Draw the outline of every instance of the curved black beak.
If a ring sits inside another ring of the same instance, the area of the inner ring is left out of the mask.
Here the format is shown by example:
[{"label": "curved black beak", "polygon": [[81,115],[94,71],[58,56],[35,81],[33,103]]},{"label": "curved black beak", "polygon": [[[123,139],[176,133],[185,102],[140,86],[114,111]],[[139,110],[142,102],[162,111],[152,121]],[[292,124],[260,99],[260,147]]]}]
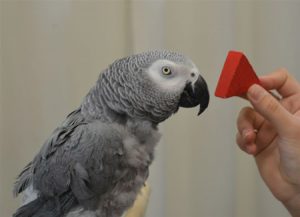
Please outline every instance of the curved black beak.
[{"label": "curved black beak", "polygon": [[207,85],[204,79],[200,76],[199,76],[197,80],[194,84],[190,83],[187,83],[185,88],[182,94],[179,102],[179,106],[188,108],[193,107],[200,105],[200,109],[198,113],[199,116],[208,106],[209,102],[209,93]]}]

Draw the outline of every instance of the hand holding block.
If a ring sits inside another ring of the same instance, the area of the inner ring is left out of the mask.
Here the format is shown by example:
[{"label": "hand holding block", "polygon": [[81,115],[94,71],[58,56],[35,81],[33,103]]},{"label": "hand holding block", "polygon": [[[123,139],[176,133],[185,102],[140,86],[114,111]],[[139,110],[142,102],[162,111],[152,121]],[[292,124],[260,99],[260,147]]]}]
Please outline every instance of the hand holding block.
[{"label": "hand holding block", "polygon": [[244,54],[240,52],[234,51],[229,51],[222,71],[215,92],[215,96],[223,98],[228,98],[232,96],[240,96],[246,93],[249,87],[253,84],[259,84],[259,80],[255,72]]}]

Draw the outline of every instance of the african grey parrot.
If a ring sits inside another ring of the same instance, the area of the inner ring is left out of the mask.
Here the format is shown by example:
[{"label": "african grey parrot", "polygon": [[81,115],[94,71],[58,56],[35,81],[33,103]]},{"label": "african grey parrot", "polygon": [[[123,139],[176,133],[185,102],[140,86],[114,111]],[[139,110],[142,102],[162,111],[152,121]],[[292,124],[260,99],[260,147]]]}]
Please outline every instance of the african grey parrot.
[{"label": "african grey parrot", "polygon": [[79,107],[68,115],[65,120],[50,136],[34,159],[26,166],[18,177],[14,189],[14,194],[17,195],[22,192],[30,195],[25,204],[16,211],[13,217],[120,217],[133,203],[140,189],[144,184],[148,176],[148,169],[153,159],[155,146],[159,140],[158,124],[162,122],[178,111],[179,107],[193,107],[200,105],[199,115],[208,107],[209,95],[207,85],[193,62],[187,57],[178,53],[167,51],[150,51],[120,59],[114,62],[100,74],[98,80],[86,96]]}]

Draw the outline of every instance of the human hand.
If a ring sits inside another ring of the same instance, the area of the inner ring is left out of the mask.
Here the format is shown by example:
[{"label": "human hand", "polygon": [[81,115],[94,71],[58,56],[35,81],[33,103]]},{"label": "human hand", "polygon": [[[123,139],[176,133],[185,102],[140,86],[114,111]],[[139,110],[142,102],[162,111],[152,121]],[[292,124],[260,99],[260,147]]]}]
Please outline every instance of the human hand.
[{"label": "human hand", "polygon": [[[243,151],[254,156],[260,173],[264,181],[276,198],[282,202],[293,216],[300,216],[300,85],[287,71],[282,69],[268,75],[260,77],[261,87],[258,85],[253,85],[248,89],[247,98],[254,108],[248,107],[242,109],[238,117],[237,122],[238,133],[237,134],[237,143]],[[270,90],[276,90],[280,96],[279,100],[269,93]]]}]

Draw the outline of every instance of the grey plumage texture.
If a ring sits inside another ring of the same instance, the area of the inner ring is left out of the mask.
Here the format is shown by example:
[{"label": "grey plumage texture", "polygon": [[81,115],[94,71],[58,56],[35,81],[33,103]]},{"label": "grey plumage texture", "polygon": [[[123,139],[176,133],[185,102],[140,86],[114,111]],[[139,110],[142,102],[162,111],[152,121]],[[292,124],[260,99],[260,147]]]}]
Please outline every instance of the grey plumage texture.
[{"label": "grey plumage texture", "polygon": [[[37,196],[16,211],[14,217],[76,217],[80,216],[109,217],[120,217],[126,209],[132,205],[138,193],[148,176],[148,169],[154,157],[154,149],[160,137],[157,125],[175,113],[184,101],[184,107],[190,107],[200,104],[202,110],[206,108],[208,103],[208,93],[206,84],[200,75],[195,65],[184,55],[167,51],[151,51],[121,59],[116,61],[100,74],[99,79],[89,92],[78,109],[69,114],[66,119],[52,134],[32,161],[26,166],[17,179],[14,189],[15,196],[31,188]],[[170,70],[171,74],[161,73],[164,66]]]}]

